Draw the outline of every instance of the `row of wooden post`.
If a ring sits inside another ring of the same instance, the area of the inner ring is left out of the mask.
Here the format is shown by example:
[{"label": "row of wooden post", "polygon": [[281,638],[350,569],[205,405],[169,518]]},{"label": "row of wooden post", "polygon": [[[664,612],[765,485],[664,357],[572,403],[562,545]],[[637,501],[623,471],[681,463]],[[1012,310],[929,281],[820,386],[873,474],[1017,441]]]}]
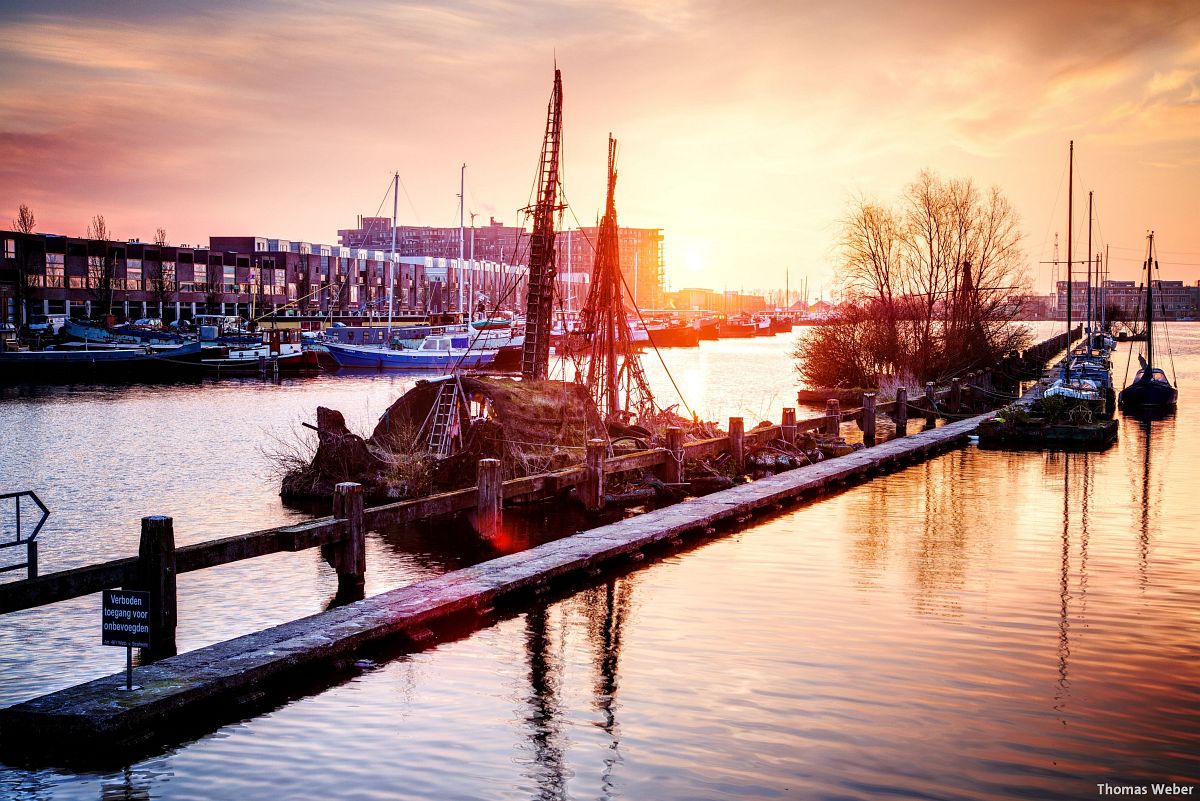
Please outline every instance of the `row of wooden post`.
[{"label": "row of wooden post", "polygon": [[[176,553],[172,518],[165,516],[142,517],[136,582],[125,589],[150,592],[150,649],[141,649],[140,659],[144,663],[174,655],[177,651],[176,639],[178,602]],[[345,521],[345,532],[341,539],[323,548],[327,559],[338,575],[338,596],[361,596],[364,587],[366,564],[364,510],[361,484],[347,482],[336,485],[333,501],[333,516]]]},{"label": "row of wooden post", "polygon": [[[494,459],[482,459],[478,465],[476,529],[482,536],[491,538],[501,529],[503,521],[503,485],[500,462]],[[585,476],[578,488],[579,499],[587,511],[601,511],[605,504],[606,463],[609,443],[602,439],[592,439],[586,443],[584,464]],[[679,484],[684,483],[684,436],[681,428],[669,427],[666,433],[666,449],[670,456],[660,470],[661,477],[666,483]],[[744,417],[730,417],[728,428],[729,455],[738,473],[745,471],[745,436]],[[876,444],[876,393],[863,393],[860,417],[864,443],[869,446]],[[906,387],[898,387],[893,416],[898,437],[906,435],[908,422],[908,391]],[[839,399],[827,399],[824,427],[825,435],[836,437],[840,431],[842,416]],[[781,438],[790,445],[796,442],[798,431],[795,407],[784,407],[782,416]],[[927,425],[933,425],[937,415],[936,388],[933,382],[927,382],[925,392]],[[955,412],[961,407],[962,387],[958,378],[952,380],[948,408]]]}]

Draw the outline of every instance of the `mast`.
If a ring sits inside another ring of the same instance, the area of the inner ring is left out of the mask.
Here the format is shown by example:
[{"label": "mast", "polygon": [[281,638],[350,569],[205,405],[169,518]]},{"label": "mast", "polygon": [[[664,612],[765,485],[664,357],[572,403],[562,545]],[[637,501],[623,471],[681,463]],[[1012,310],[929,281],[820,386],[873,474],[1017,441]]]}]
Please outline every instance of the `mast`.
[{"label": "mast", "polygon": [[555,269],[554,239],[555,235],[553,214],[557,207],[561,137],[562,93],[561,72],[555,68],[554,84],[548,107],[547,124],[539,164],[539,189],[533,216],[533,229],[530,240],[525,332],[522,359],[522,379],[527,380],[546,380],[548,372],[550,327],[553,304]]},{"label": "mast", "polygon": [[458,310],[464,322],[469,321],[469,316],[464,315],[464,295],[463,276],[465,241],[464,231],[465,191],[465,163],[463,163],[460,172],[460,191],[459,195],[460,203],[459,249],[458,262]]},{"label": "mast", "polygon": [[1092,317],[1093,313],[1092,292],[1093,261],[1092,246],[1093,200],[1093,192],[1089,189],[1088,202],[1088,213],[1089,217],[1088,238],[1087,305],[1086,329],[1088,354],[1092,355]]},{"label": "mast", "polygon": [[1153,363],[1153,332],[1152,328],[1153,312],[1153,296],[1152,289],[1153,281],[1152,264],[1154,240],[1154,232],[1150,231],[1148,238],[1148,253],[1146,263],[1146,270],[1147,274],[1146,285],[1146,339],[1147,343],[1146,354],[1146,366],[1143,374],[1146,380],[1150,380],[1151,370]]},{"label": "mast", "polygon": [[1070,141],[1068,196],[1067,256],[1067,354],[1064,360],[1064,378],[1069,381],[1070,375],[1070,365],[1072,317],[1072,296],[1073,292],[1072,279],[1072,229],[1073,221],[1072,217],[1073,205],[1073,140]]},{"label": "mast", "polygon": [[398,185],[398,171],[394,174],[393,189],[393,205],[392,234],[388,268],[388,341],[391,342],[391,330],[393,322],[394,269],[395,261],[396,236],[398,201],[397,195]]}]

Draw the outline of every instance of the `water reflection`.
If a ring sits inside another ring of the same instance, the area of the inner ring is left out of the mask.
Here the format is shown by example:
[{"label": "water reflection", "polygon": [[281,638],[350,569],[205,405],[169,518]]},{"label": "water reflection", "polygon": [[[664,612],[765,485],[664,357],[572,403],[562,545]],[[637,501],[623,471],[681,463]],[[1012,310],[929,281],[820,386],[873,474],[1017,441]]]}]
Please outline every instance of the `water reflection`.
[{"label": "water reflection", "polygon": [[526,775],[536,786],[535,797],[544,801],[553,801],[566,798],[565,738],[563,732],[558,694],[561,684],[561,656],[552,650],[547,606],[541,605],[525,614],[525,646],[528,669],[529,694],[526,700],[527,710],[524,719],[528,728],[528,742],[532,754]]},{"label": "water reflection", "polygon": [[594,686],[594,707],[603,715],[600,727],[608,736],[609,740],[600,775],[601,798],[608,799],[614,797],[613,770],[621,762],[619,729],[616,716],[616,698],[623,631],[630,607],[632,583],[625,580],[610,580],[603,586],[581,594],[581,600],[588,623],[589,639],[592,645],[594,667],[596,674]]}]

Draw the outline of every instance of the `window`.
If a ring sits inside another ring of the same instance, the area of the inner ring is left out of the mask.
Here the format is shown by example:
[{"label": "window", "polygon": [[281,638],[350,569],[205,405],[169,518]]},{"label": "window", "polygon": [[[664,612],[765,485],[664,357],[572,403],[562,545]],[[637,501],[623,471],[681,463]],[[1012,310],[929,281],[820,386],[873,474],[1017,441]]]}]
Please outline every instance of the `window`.
[{"label": "window", "polygon": [[349,287],[349,299],[351,304],[358,303],[358,290],[359,288],[357,284],[351,284]]},{"label": "window", "polygon": [[174,289],[176,282],[176,266],[175,262],[167,261],[161,262],[161,275],[163,288],[168,291]]},{"label": "window", "polygon": [[4,239],[4,250],[5,258],[10,259],[16,258],[16,254],[15,239]]},{"label": "window", "polygon": [[141,290],[143,275],[142,260],[138,259],[128,259],[126,265],[126,275],[125,288],[128,290]]},{"label": "window", "polygon": [[287,283],[287,296],[288,300],[297,300],[297,285],[294,283]]},{"label": "window", "polygon": [[223,274],[224,292],[237,292],[238,290],[236,283],[236,268],[233,266],[223,266]]},{"label": "window", "polygon": [[286,284],[286,270],[282,269],[274,269],[274,275],[273,286],[281,288]]},{"label": "window", "polygon": [[45,286],[50,287],[64,287],[64,255],[60,254],[46,253],[46,265]]}]

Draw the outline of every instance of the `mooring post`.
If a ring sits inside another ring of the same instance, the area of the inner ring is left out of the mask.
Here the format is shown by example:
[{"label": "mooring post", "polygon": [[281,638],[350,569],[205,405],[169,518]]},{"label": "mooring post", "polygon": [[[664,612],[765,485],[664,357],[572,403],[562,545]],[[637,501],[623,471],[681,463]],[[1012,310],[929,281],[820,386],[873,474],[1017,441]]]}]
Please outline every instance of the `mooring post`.
[{"label": "mooring post", "polygon": [[796,418],[796,409],[793,407],[784,407],[782,413],[782,423],[781,428],[782,438],[788,445],[794,445],[797,431]]},{"label": "mooring post", "polygon": [[958,377],[954,377],[951,382],[949,401],[950,409],[953,413],[959,413],[961,409],[962,393],[962,388],[961,381]]},{"label": "mooring post", "polygon": [[139,588],[150,593],[149,627],[151,648],[140,650],[140,657],[143,664],[176,654],[177,603],[176,560],[172,518],[165,516],[142,517],[138,560]]},{"label": "mooring post", "polygon": [[503,487],[500,460],[489,458],[479,460],[477,470],[477,484],[478,496],[476,516],[476,529],[481,536],[491,540],[502,528],[503,504]]},{"label": "mooring post", "polygon": [[585,467],[585,479],[580,488],[580,496],[586,510],[591,511],[601,511],[604,506],[605,474],[605,465],[607,453],[607,443],[601,439],[589,439],[586,444]]},{"label": "mooring post", "polygon": [[666,446],[669,456],[664,473],[668,483],[682,483],[684,479],[684,432],[680,427],[671,426],[666,429]]},{"label": "mooring post", "polygon": [[26,544],[27,552],[27,578],[32,579],[37,577],[38,571],[38,546],[36,540],[28,540]]},{"label": "mooring post", "polygon": [[364,505],[362,485],[352,482],[343,482],[335,485],[333,504],[333,517],[345,521],[345,531],[342,539],[333,546],[331,564],[338,576],[339,594],[353,593],[364,588],[366,565],[365,530],[363,509]]},{"label": "mooring post", "polygon": [[863,393],[862,399],[861,418],[861,429],[863,433],[863,440],[865,445],[870,446],[875,444],[876,438],[876,393]]},{"label": "mooring post", "polygon": [[897,388],[896,393],[895,419],[896,427],[896,437],[902,437],[907,435],[908,406],[907,388],[903,386]]},{"label": "mooring post", "polygon": [[839,437],[841,421],[840,403],[838,399],[834,398],[827,399],[825,432],[829,437]]},{"label": "mooring post", "polygon": [[934,381],[926,382],[925,393],[925,398],[927,406],[927,410],[925,420],[927,426],[932,426],[936,424],[936,398]]},{"label": "mooring post", "polygon": [[745,471],[745,442],[744,421],[742,417],[729,417],[729,449],[738,475]]}]

